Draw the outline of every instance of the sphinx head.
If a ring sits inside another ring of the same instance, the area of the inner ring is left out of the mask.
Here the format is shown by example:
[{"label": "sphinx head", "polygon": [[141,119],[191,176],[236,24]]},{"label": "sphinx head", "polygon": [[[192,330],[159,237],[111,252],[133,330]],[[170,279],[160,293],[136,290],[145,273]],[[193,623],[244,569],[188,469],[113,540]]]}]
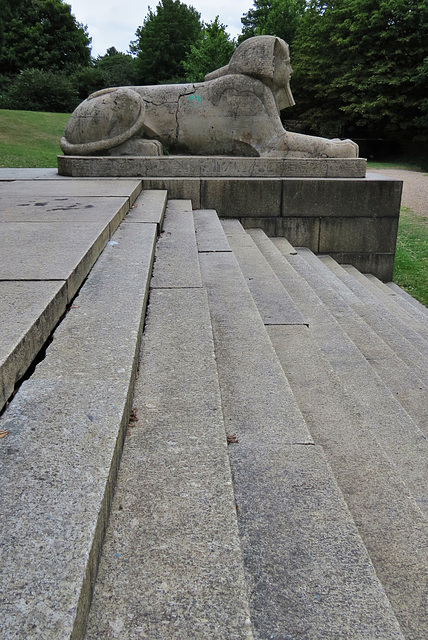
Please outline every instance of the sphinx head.
[{"label": "sphinx head", "polygon": [[290,87],[291,68],[288,44],[280,38],[273,36],[257,36],[246,40],[235,50],[227,69],[227,73],[239,73],[256,78],[271,88],[277,103],[278,111],[295,104]]}]

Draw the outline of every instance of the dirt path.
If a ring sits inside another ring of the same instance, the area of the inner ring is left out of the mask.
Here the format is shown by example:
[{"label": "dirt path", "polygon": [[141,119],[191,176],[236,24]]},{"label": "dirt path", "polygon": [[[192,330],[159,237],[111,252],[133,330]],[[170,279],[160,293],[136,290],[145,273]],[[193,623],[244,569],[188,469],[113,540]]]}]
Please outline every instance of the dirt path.
[{"label": "dirt path", "polygon": [[403,186],[402,205],[411,209],[416,213],[424,217],[428,217],[428,175],[420,172],[400,169],[369,169],[369,171],[375,173],[398,179],[403,181]]}]

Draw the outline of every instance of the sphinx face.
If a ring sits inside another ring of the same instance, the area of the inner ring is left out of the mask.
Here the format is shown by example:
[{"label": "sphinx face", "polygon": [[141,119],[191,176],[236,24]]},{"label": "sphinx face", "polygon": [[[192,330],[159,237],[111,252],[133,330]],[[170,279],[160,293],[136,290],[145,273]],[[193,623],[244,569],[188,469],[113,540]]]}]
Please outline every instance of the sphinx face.
[{"label": "sphinx face", "polygon": [[290,80],[292,72],[292,68],[290,62],[288,45],[284,44],[275,51],[274,74],[273,78],[274,92],[275,97],[279,111],[295,104],[290,85]]}]

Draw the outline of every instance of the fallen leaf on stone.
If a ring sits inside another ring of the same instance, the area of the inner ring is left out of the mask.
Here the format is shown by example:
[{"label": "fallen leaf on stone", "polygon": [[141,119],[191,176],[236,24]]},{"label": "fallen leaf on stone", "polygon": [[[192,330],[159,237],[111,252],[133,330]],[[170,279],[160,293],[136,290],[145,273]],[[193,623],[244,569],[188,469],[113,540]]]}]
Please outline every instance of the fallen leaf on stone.
[{"label": "fallen leaf on stone", "polygon": [[137,416],[137,409],[138,408],[134,407],[131,412],[129,418],[129,423],[133,423],[138,421],[139,420]]},{"label": "fallen leaf on stone", "polygon": [[0,438],[3,438],[8,435],[9,432],[6,430],[1,430],[0,433]]},{"label": "fallen leaf on stone", "polygon": [[239,439],[237,438],[236,434],[231,435],[227,436],[227,443],[230,444],[235,443],[239,443]]}]

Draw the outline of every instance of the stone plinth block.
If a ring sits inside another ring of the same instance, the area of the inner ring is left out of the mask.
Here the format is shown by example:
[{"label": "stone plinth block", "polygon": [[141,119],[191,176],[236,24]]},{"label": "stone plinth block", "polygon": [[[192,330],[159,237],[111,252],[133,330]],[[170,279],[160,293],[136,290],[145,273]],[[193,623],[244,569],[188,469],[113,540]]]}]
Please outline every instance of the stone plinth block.
[{"label": "stone plinth block", "polygon": [[296,158],[290,159],[278,158],[210,156],[119,156],[107,157],[63,156],[59,155],[58,160],[58,170],[61,175],[76,177],[230,177],[314,177],[331,178],[344,177],[363,178],[366,173],[366,160],[362,158]]}]

